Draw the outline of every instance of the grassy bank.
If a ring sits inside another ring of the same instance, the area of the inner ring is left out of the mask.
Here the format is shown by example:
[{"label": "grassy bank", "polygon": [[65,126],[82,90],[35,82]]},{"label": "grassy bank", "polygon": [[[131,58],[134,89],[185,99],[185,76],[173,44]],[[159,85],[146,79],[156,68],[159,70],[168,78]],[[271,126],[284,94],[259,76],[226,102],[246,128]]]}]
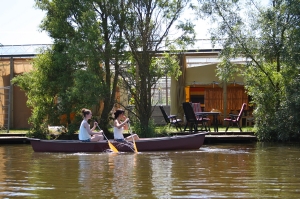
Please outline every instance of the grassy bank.
[{"label": "grassy bank", "polygon": [[[156,126],[155,129],[156,133],[161,134],[167,134],[179,132],[181,131],[177,131],[175,127],[162,126]],[[23,130],[17,129],[11,129],[9,132],[9,134],[25,134],[30,130],[28,129],[21,129]],[[253,127],[242,127],[242,131],[245,132],[255,132],[255,128]],[[239,128],[235,127],[230,127],[228,130],[228,132],[239,132]],[[219,132],[225,132],[226,128],[227,127],[221,126],[217,129],[219,129]],[[7,134],[7,132],[6,130],[2,130],[1,129],[0,134]],[[211,132],[213,132],[213,127],[211,127]],[[124,133],[128,133],[129,132],[125,130]],[[182,131],[184,127],[183,125],[182,129]],[[112,132],[112,129],[109,130]],[[133,131],[134,133],[134,128]]]}]

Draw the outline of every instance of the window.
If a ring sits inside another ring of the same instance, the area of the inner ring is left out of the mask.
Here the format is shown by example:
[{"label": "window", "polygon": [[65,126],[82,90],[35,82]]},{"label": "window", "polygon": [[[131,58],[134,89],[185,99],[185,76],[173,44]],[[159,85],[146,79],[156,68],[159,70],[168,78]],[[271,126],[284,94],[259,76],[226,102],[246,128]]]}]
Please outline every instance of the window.
[{"label": "window", "polygon": [[169,77],[164,77],[160,79],[159,79],[155,86],[152,89],[152,105],[158,105],[156,104],[163,105],[170,105],[170,96],[171,78]]}]

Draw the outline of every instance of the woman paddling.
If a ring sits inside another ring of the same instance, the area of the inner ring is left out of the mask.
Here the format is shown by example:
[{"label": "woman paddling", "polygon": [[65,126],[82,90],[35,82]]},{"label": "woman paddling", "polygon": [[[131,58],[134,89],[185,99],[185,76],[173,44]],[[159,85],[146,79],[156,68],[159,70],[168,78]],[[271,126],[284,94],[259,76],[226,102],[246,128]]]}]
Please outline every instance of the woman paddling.
[{"label": "woman paddling", "polygon": [[138,140],[139,138],[140,137],[136,134],[133,134],[125,138],[124,139],[123,133],[124,127],[128,127],[129,118],[126,118],[124,110],[120,109],[117,109],[114,114],[114,129],[113,127],[114,134],[114,138],[115,140],[120,142],[125,141],[129,141]]},{"label": "woman paddling", "polygon": [[88,120],[91,119],[92,115],[92,112],[88,109],[83,108],[81,111],[83,117],[83,121],[81,123],[79,131],[79,140],[81,140],[83,142],[95,142],[103,140],[103,134],[102,136],[103,131],[102,130],[98,132],[94,132],[95,129],[97,125],[97,122],[94,122],[94,125],[92,129],[91,130],[89,123],[88,125]]}]

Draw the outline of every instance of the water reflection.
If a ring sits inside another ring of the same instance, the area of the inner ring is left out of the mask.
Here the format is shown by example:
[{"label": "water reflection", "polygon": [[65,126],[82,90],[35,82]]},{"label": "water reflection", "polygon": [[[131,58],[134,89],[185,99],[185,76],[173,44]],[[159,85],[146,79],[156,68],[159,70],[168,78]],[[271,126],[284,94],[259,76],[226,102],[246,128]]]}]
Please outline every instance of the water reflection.
[{"label": "water reflection", "polygon": [[27,149],[21,148],[8,147],[0,146],[0,156],[1,160],[0,167],[0,197],[36,197],[36,194],[32,192],[35,188],[31,185],[30,180],[26,175],[28,174],[28,171],[24,170],[27,166],[27,161],[20,159],[19,163],[10,160],[14,158],[18,158],[23,155],[26,156]]},{"label": "water reflection", "polygon": [[[4,182],[4,179],[6,178],[5,169],[4,171],[6,160],[5,156],[4,158],[5,153],[4,148],[0,147],[0,161],[1,159],[0,164],[0,182]],[[1,187],[5,186],[5,184],[3,183],[1,183],[0,186]]]},{"label": "water reflection", "polygon": [[109,166],[110,171],[113,175],[111,188],[113,189],[113,193],[116,198],[120,198],[125,195],[132,195],[132,193],[135,193],[136,181],[135,182],[136,176],[136,158],[137,154],[119,154],[113,153],[108,155],[109,159],[108,161],[110,166],[110,168]]},{"label": "water reflection", "polygon": [[158,157],[154,156],[153,155],[150,159],[150,166],[152,173],[151,178],[152,190],[152,194],[156,197],[163,196],[167,197],[167,198],[171,196],[172,190],[172,181],[173,183],[172,174],[172,163],[173,165],[172,159],[171,159],[167,156],[162,155]]},{"label": "water reflection", "polygon": [[231,144],[209,145],[203,146],[200,150],[169,152],[129,153],[34,153],[29,145],[12,145],[0,146],[0,198],[6,198],[19,196],[26,198],[135,198],[275,198],[298,198],[300,190],[300,147],[296,145],[286,145],[253,143],[255,144]]},{"label": "water reflection", "polygon": [[[95,170],[99,169],[97,164],[96,166],[94,161],[90,161],[91,158],[94,158],[90,155],[86,154],[79,154],[75,157],[78,157],[78,166],[79,164],[78,171],[79,175],[78,176],[78,181],[80,189],[80,195],[84,195],[86,189],[87,191],[90,186],[91,188],[91,184],[93,181],[93,176],[95,172]],[[98,166],[101,167],[101,165]],[[100,186],[99,189],[101,188]]]}]

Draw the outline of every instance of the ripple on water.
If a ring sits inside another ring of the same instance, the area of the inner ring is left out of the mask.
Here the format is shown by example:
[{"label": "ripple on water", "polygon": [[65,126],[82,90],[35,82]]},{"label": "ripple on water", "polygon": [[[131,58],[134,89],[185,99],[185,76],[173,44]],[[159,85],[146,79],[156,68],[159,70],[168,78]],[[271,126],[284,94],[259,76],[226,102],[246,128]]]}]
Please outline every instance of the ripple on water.
[{"label": "ripple on water", "polygon": [[28,146],[0,146],[0,198],[26,197],[31,198],[44,198],[48,196],[54,198],[114,198],[299,198],[300,188],[300,175],[299,171],[300,147],[254,144],[250,145],[244,144],[221,144],[219,145],[204,145],[199,150],[156,152],[128,153],[35,153]]}]

